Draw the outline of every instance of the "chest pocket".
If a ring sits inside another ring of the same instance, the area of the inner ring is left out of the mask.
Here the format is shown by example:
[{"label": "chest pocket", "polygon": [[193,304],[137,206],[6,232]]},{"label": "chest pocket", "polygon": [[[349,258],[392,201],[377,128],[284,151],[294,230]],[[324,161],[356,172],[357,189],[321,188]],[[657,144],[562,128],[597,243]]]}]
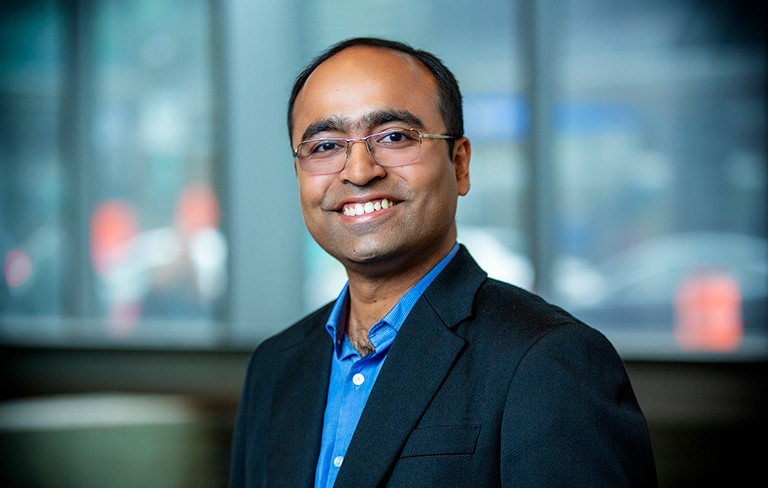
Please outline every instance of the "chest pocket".
[{"label": "chest pocket", "polygon": [[412,432],[407,441],[400,456],[402,458],[419,456],[472,454],[475,450],[480,430],[480,425],[462,425],[458,426],[438,426],[417,428]]}]

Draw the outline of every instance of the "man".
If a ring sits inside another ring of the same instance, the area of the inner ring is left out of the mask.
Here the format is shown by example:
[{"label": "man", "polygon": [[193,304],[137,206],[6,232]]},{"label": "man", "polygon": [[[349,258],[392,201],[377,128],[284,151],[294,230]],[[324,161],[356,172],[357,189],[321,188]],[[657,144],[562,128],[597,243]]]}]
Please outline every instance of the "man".
[{"label": "man", "polygon": [[349,280],[337,299],[260,345],[251,358],[234,432],[230,487],[411,487],[582,486],[589,487],[656,486],[656,477],[648,430],[620,358],[603,336],[553,305],[517,287],[488,278],[457,239],[455,216],[458,197],[469,192],[470,141],[463,135],[461,96],[453,74],[434,56],[397,42],[360,37],[337,44],[315,60],[296,80],[287,113],[304,222],[315,240],[344,265]]}]

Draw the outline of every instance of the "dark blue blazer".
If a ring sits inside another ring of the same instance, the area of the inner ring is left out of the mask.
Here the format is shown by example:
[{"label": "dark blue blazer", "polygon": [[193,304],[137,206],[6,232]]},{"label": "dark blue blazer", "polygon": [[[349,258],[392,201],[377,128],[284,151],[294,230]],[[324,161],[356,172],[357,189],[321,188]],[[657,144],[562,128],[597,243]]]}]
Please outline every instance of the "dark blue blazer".
[{"label": "dark blue blazer", "polygon": [[[422,295],[399,331],[364,409],[334,487],[602,487],[657,486],[656,475],[648,429],[620,357],[603,335],[533,294],[512,285],[489,279],[463,246],[457,255]],[[331,309],[329,304],[259,345],[250,360],[233,436],[230,487],[312,487],[320,445],[333,345],[324,327]]]}]

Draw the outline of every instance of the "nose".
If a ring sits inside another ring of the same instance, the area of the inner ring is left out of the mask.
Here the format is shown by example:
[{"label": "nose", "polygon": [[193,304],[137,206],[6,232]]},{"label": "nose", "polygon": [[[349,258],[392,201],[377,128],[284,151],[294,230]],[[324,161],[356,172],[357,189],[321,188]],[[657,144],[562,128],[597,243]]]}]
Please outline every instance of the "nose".
[{"label": "nose", "polygon": [[359,143],[363,143],[369,155],[373,158],[373,149],[370,144],[368,138],[362,138],[356,139],[347,140],[346,151],[346,161],[348,161],[352,152],[352,148],[355,144]]},{"label": "nose", "polygon": [[385,168],[378,164],[374,159],[371,148],[367,140],[356,140],[348,142],[347,147],[346,162],[344,167],[340,173],[340,177],[344,180],[359,186],[363,186],[373,180],[385,176],[386,172]]}]

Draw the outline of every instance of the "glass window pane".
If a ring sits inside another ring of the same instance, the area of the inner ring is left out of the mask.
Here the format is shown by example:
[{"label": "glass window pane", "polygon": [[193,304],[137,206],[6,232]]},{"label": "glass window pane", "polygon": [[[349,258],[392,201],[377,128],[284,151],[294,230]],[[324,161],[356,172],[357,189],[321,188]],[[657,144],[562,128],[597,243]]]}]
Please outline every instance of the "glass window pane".
[{"label": "glass window pane", "polygon": [[63,164],[59,139],[62,113],[62,74],[64,50],[61,42],[62,30],[62,13],[54,1],[4,3],[0,8],[0,256],[3,273],[0,282],[0,331],[13,337],[28,330],[58,336],[62,331],[61,322],[57,319],[63,311],[61,279],[65,261],[62,210],[66,189],[63,185]]},{"label": "glass window pane", "polygon": [[567,2],[558,68],[561,72],[556,113],[556,174],[558,189],[555,221],[557,258],[550,278],[555,299],[587,321],[604,330],[627,353],[674,355],[687,353],[765,355],[768,252],[766,146],[765,40],[761,16],[740,4],[724,2],[613,2],[608,9],[586,0],[572,0]]},{"label": "glass window pane", "polygon": [[217,301],[225,290],[226,242],[220,230],[220,213],[213,167],[215,159],[212,47],[208,2],[172,0],[141,2],[99,1],[93,17],[94,41],[90,46],[92,59],[92,119],[87,142],[93,156],[88,165],[91,202],[88,210],[91,258],[95,277],[96,317],[106,318],[107,334],[120,337],[185,340],[200,339],[212,334]]},{"label": "glass window pane", "polygon": [[142,2],[103,0],[57,11],[58,2],[14,2],[14,6],[3,7],[0,77],[0,153],[3,163],[0,249],[5,263],[0,308],[2,332],[25,339],[170,344],[211,344],[218,333],[219,304],[226,291],[227,242],[222,232],[218,185],[214,98],[215,78],[211,8],[206,0],[169,0]]}]

